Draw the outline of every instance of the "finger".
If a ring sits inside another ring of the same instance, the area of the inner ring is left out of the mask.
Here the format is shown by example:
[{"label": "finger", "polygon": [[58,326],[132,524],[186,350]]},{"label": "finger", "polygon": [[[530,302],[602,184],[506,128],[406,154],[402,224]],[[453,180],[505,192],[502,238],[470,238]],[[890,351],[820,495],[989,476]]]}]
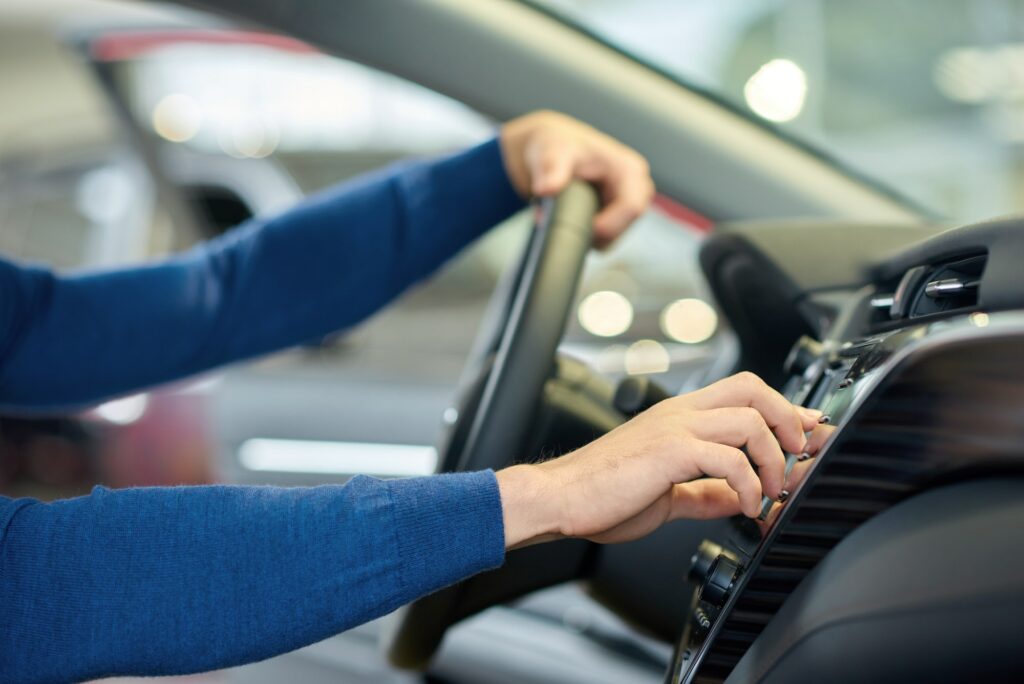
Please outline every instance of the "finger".
[{"label": "finger", "polygon": [[818,425],[820,420],[824,413],[820,410],[794,405],[800,417],[803,425],[804,432],[810,432]]},{"label": "finger", "polygon": [[[676,466],[693,464],[702,473],[713,478],[722,478],[737,495],[741,503],[741,510],[749,517],[755,517],[759,514],[762,495],[761,483],[744,453],[736,448],[717,443],[698,440],[691,440],[689,444],[690,459],[679,459],[677,454],[672,454],[673,462]],[[676,471],[673,483],[678,484],[694,479],[694,475],[687,466]]]},{"label": "finger", "polygon": [[794,406],[780,394],[753,373],[743,372],[720,381],[679,398],[685,405],[695,409],[704,410],[718,408],[748,406],[757,410],[777,437],[782,448],[792,453],[803,453],[806,443],[802,419]]},{"label": "finger", "polygon": [[699,412],[688,427],[691,432],[700,439],[719,443],[734,447],[746,447],[747,455],[756,465],[764,493],[771,498],[777,498],[784,486],[785,456],[774,434],[760,413],[753,407],[715,409]]},{"label": "finger", "polygon": [[836,430],[835,426],[829,425],[816,425],[808,437],[808,443],[805,451],[809,454],[814,455],[818,453],[827,441]]},{"label": "finger", "polygon": [[725,481],[714,479],[704,479],[697,481],[676,485],[672,489],[671,509],[669,515],[669,520],[687,519],[702,520],[731,516],[743,512],[738,494]]},{"label": "finger", "polygon": [[531,183],[531,192],[536,196],[550,196],[562,191],[572,180],[575,155],[567,144],[545,140],[531,146],[526,156],[527,167]]},{"label": "finger", "polygon": [[648,175],[638,169],[625,169],[602,181],[606,203],[603,209],[595,216],[594,223],[595,237],[604,244],[612,242],[648,209],[654,194],[654,186]]},{"label": "finger", "polygon": [[811,469],[813,462],[808,460],[795,463],[786,479],[785,488],[792,494],[803,481]]},{"label": "finger", "polygon": [[769,511],[764,520],[758,520],[756,521],[762,535],[763,536],[768,532],[783,509],[783,504],[773,503]]}]

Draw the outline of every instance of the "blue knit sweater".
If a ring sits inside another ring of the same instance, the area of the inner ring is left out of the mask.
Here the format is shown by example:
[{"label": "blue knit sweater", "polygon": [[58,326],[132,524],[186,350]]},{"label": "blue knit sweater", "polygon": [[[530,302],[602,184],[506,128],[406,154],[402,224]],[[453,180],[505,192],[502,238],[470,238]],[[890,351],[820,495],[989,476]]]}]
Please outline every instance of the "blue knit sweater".
[{"label": "blue knit sweater", "polygon": [[[483,472],[389,481],[358,477],[345,485],[298,489],[217,486],[96,490],[89,496],[51,503],[0,498],[0,682],[45,682],[77,680],[120,674],[154,675],[202,671],[258,660],[320,640],[503,561],[504,541],[501,506],[494,474]],[[82,405],[306,341],[357,323],[435,269],[469,242],[522,205],[505,175],[497,141],[446,158],[396,167],[334,188],[277,217],[248,223],[221,238],[163,262],[125,270],[57,275],[43,268],[0,262],[0,405],[20,410]]]}]

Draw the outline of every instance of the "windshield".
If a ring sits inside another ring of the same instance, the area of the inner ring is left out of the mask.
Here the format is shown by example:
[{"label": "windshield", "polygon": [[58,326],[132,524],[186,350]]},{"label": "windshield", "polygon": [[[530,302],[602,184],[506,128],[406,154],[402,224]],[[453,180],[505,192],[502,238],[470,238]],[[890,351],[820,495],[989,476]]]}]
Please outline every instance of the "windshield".
[{"label": "windshield", "polygon": [[1024,0],[630,0],[537,0],[533,3],[568,19],[631,54],[786,131],[954,221],[965,222],[1024,209],[1024,173]]}]

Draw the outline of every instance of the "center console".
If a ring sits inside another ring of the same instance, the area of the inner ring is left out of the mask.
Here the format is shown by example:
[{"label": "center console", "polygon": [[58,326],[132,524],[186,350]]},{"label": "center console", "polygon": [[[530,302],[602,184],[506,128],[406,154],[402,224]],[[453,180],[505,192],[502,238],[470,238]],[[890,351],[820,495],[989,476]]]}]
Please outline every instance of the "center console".
[{"label": "center console", "polygon": [[[804,293],[796,306],[809,320],[810,335],[798,338],[784,362],[784,393],[794,403],[822,410],[834,430],[784,504],[777,504],[765,523],[737,517],[727,534],[704,542],[691,560],[690,574],[698,587],[688,608],[688,620],[667,679],[671,683],[760,681],[773,665],[756,661],[783,658],[777,647],[771,656],[753,646],[789,598],[835,547],[868,521],[927,490],[978,478],[1024,474],[1024,228],[1020,221],[1006,220],[942,233],[873,267],[861,288],[843,293]],[[763,259],[755,245],[730,237],[729,249],[746,261]],[[823,301],[841,302],[817,330],[810,313],[823,311]]]}]

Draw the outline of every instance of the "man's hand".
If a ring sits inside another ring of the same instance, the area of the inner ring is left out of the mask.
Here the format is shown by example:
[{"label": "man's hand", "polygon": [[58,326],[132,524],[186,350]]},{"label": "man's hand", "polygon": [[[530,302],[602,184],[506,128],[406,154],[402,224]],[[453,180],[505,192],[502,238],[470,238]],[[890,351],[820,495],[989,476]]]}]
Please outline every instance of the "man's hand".
[{"label": "man's hand", "polygon": [[[816,426],[813,432],[808,437],[808,442],[805,452],[810,456],[816,455],[835,430],[835,426],[824,424]],[[813,463],[809,458],[795,463],[786,480],[786,488],[788,492],[793,492],[796,488],[806,477]],[[758,524],[763,534],[771,528],[783,507],[783,503],[775,503],[763,521],[759,520]]]},{"label": "man's hand", "polygon": [[579,121],[557,112],[540,111],[512,120],[501,129],[500,140],[506,170],[513,185],[523,198],[556,195],[574,178],[592,182],[600,191],[604,207],[594,219],[594,245],[602,249],[613,241],[637,218],[647,209],[654,195],[654,187],[647,162],[639,153]]},{"label": "man's hand", "polygon": [[794,406],[753,374],[741,373],[689,394],[665,400],[592,443],[566,456],[540,464],[514,466],[497,473],[504,514],[507,548],[562,537],[580,537],[603,543],[629,541],[646,535],[665,522],[681,518],[716,518],[741,512],[750,517],[758,516],[763,493],[776,499],[784,487],[784,450],[799,454],[807,448],[805,433],[818,429],[819,412]]}]

